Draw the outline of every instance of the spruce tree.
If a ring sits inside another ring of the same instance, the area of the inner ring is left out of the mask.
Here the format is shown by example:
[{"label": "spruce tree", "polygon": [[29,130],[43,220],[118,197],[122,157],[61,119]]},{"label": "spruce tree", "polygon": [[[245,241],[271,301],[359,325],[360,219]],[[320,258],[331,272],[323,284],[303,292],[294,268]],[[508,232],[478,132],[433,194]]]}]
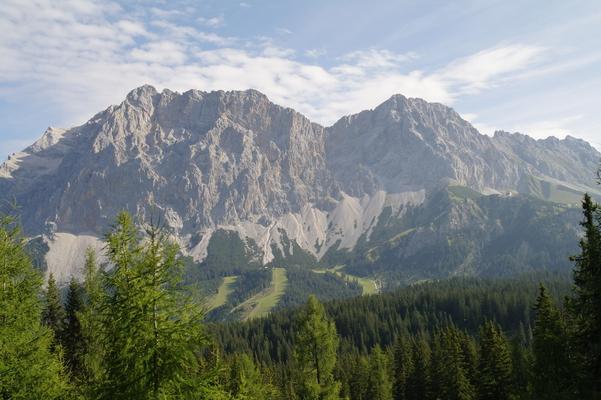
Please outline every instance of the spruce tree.
[{"label": "spruce tree", "polygon": [[413,372],[414,367],[413,360],[413,353],[411,345],[403,336],[399,336],[394,347],[394,382],[393,386],[394,398],[396,400],[407,400],[408,384],[409,378]]},{"label": "spruce tree", "polygon": [[347,367],[351,369],[349,385],[350,389],[350,398],[353,400],[369,400],[368,394],[369,384],[369,361],[363,356],[355,356],[354,363]]},{"label": "spruce tree", "polygon": [[499,326],[491,321],[488,321],[481,327],[480,334],[478,392],[478,398],[484,400],[510,400],[513,389],[512,374],[512,358],[510,346]]},{"label": "spruce tree", "polygon": [[584,219],[582,223],[584,235],[580,242],[581,253],[571,259],[575,262],[574,279],[574,293],[567,303],[571,321],[573,343],[577,354],[578,374],[577,378],[581,398],[601,398],[601,213],[598,205],[592,201],[591,197],[587,194],[583,201],[583,209]]},{"label": "spruce tree", "polygon": [[435,335],[432,362],[432,372],[431,379],[435,398],[454,400],[472,400],[476,398],[474,388],[467,375],[465,361],[461,345],[461,336],[455,327],[447,327]]},{"label": "spruce tree", "polygon": [[422,335],[421,335],[412,342],[412,352],[413,368],[412,372],[407,379],[407,385],[406,396],[408,400],[428,400],[430,397],[430,392],[431,382],[430,378],[431,360],[431,350],[426,338]]},{"label": "spruce tree", "polygon": [[389,375],[388,360],[386,355],[377,344],[372,351],[370,356],[369,367],[367,398],[371,400],[392,400],[392,384]]},{"label": "spruce tree", "polygon": [[86,250],[84,269],[84,279],[82,291],[83,297],[83,305],[82,310],[76,313],[80,324],[83,345],[83,349],[80,360],[81,362],[81,370],[79,374],[80,381],[80,387],[87,397],[93,398],[103,379],[104,373],[103,367],[104,351],[102,332],[102,302],[104,294],[102,283],[102,276],[97,263],[96,253],[91,247]]},{"label": "spruce tree", "polygon": [[63,336],[64,326],[66,316],[65,311],[57,284],[53,274],[51,272],[48,279],[47,286],[44,297],[44,308],[42,318],[43,323],[53,331],[54,335],[54,343],[53,348],[61,344],[61,340]]},{"label": "spruce tree", "polygon": [[19,230],[12,219],[7,217],[0,217],[0,399],[33,399],[48,400],[65,398],[69,390],[58,355],[51,352],[50,347],[54,340],[52,331],[41,323],[42,305],[39,298],[42,286],[42,278],[32,266],[29,258],[24,250],[24,242]]},{"label": "spruce tree", "polygon": [[545,287],[541,284],[535,308],[536,316],[533,334],[533,351],[534,361],[532,370],[534,395],[537,398],[552,399],[564,399],[568,397],[571,374],[569,366],[570,362],[568,355],[566,330],[559,311],[548,294]]},{"label": "spruce tree", "polygon": [[104,399],[160,399],[178,396],[185,398],[222,398],[226,395],[213,385],[204,373],[200,356],[207,339],[202,327],[202,308],[181,288],[182,264],[178,256],[179,248],[167,240],[163,231],[155,226],[147,227],[145,239],[140,236],[131,216],[122,212],[117,218],[117,222],[107,237],[107,255],[114,268],[105,275],[105,290],[102,307],[101,330],[105,353],[103,363],[105,376],[99,395]]},{"label": "spruce tree", "polygon": [[331,400],[338,399],[340,388],[340,383],[335,381],[333,373],[336,362],[336,354],[338,346],[338,338],[335,325],[327,316],[323,306],[315,296],[311,295],[298,321],[298,328],[295,340],[294,354],[295,366],[298,370],[297,392],[301,399],[316,400]]},{"label": "spruce tree", "polygon": [[70,282],[67,295],[65,308],[66,316],[62,338],[64,349],[66,365],[73,376],[79,375],[83,370],[83,358],[85,350],[85,346],[80,321],[80,314],[84,307],[83,298],[83,290],[80,284],[73,278]]}]

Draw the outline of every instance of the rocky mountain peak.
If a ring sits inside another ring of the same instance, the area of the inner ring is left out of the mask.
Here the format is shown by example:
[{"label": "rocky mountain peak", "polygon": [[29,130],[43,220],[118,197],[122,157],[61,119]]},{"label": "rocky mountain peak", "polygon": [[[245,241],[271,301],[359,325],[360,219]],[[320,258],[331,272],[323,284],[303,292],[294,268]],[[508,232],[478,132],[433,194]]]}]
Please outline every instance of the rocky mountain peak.
[{"label": "rocky mountain peak", "polygon": [[331,127],[324,128],[292,109],[279,106],[257,91],[159,91],[147,84],[131,91],[121,104],[107,108],[84,125],[67,130],[49,128],[39,141],[0,166],[0,200],[16,198],[23,211],[23,223],[28,234],[37,235],[52,225],[54,231],[88,239],[100,237],[119,210],[127,209],[142,218],[150,213],[160,213],[184,249],[197,258],[203,258],[212,233],[219,229],[237,230],[242,237],[252,238],[261,250],[264,261],[273,259],[273,245],[284,254],[293,239],[302,249],[320,258],[331,246],[348,249],[370,233],[385,208],[400,214],[404,207],[421,203],[428,193],[450,183],[485,193],[520,191],[550,199],[561,188],[561,201],[570,201],[582,191],[596,190],[591,176],[601,155],[586,143],[570,138],[557,142],[534,140],[521,135],[499,132],[492,138],[481,134],[450,107],[396,94],[375,109],[342,118]]}]

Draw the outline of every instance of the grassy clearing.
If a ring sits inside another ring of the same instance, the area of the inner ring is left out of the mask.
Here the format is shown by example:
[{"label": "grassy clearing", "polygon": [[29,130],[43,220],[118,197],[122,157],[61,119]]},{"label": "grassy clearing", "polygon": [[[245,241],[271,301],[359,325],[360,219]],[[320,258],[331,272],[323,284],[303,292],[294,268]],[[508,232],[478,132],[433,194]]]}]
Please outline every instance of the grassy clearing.
[{"label": "grassy clearing", "polygon": [[243,316],[242,319],[246,320],[256,318],[267,315],[277,304],[280,298],[285,292],[288,282],[285,269],[283,268],[274,268],[272,271],[272,281],[270,287],[257,294],[236,307],[236,310],[240,310]]},{"label": "grassy clearing", "polygon": [[365,295],[375,294],[379,292],[375,281],[371,279],[348,274],[344,272],[343,273],[344,265],[339,265],[334,267],[326,269],[313,269],[312,271],[316,273],[323,274],[327,272],[333,273],[338,275],[343,278],[347,278],[352,280],[356,280],[362,287],[362,294]]},{"label": "grassy clearing", "polygon": [[221,306],[226,303],[231,292],[233,291],[234,285],[238,278],[238,276],[228,276],[224,277],[223,281],[219,287],[216,295],[212,296],[209,300],[207,306],[209,311]]}]

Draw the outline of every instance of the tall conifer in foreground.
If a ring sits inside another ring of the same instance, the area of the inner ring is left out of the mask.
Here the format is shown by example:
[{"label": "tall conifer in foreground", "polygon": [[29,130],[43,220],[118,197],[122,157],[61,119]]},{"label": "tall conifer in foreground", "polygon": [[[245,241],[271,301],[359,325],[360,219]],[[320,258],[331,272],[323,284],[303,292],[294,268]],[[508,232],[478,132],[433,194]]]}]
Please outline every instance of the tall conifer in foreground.
[{"label": "tall conifer in foreground", "polygon": [[338,399],[340,390],[340,383],[335,381],[333,372],[336,362],[336,354],[338,346],[338,338],[335,325],[326,315],[324,307],[315,296],[311,295],[299,319],[294,351],[295,365],[298,371],[297,393],[301,399],[314,400],[331,400]]},{"label": "tall conifer in foreground", "polygon": [[202,398],[221,399],[225,394],[205,380],[201,366],[201,352],[207,341],[202,325],[202,310],[180,287],[182,268],[178,255],[178,247],[167,240],[162,231],[155,226],[148,227],[145,238],[141,238],[130,215],[121,212],[113,229],[107,236],[107,255],[114,268],[106,275],[102,314],[102,333],[106,351],[104,361],[105,379],[100,391],[101,399],[125,399]]},{"label": "tall conifer in foreground", "polygon": [[557,400],[568,398],[569,390],[572,379],[570,368],[570,361],[568,355],[566,331],[559,310],[553,303],[545,287],[541,284],[535,308],[536,316],[533,334],[533,353],[534,359],[532,370],[534,397],[542,399]]},{"label": "tall conifer in foreground", "polygon": [[580,397],[594,399],[601,398],[601,212],[598,204],[594,203],[587,193],[583,201],[583,208],[584,220],[581,224],[584,230],[584,236],[580,242],[581,253],[571,259],[575,262],[574,279],[574,293],[567,303],[572,331],[573,346],[577,354],[576,361],[579,372],[577,378]]},{"label": "tall conifer in foreground", "polygon": [[65,398],[68,388],[58,356],[51,353],[50,347],[53,342],[53,332],[41,323],[42,306],[38,296],[41,291],[42,279],[38,272],[34,270],[29,259],[24,250],[24,243],[19,230],[12,219],[0,216],[0,399],[41,399],[48,400]]}]

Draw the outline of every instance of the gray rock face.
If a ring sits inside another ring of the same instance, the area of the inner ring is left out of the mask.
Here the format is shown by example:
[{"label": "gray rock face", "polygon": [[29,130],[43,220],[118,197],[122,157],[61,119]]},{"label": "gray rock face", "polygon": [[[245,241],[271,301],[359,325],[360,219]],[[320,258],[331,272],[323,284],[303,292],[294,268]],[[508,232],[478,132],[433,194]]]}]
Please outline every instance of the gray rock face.
[{"label": "gray rock face", "polygon": [[[242,220],[269,219],[300,208],[304,204],[327,197],[333,185],[325,167],[324,128],[311,122],[297,112],[274,105],[263,94],[251,90],[243,92],[211,92],[189,91],[183,94],[166,91],[159,93],[149,85],[131,91],[122,105],[110,107],[82,126],[67,131],[58,143],[31,147],[20,156],[23,166],[10,172],[7,192],[13,194],[24,209],[24,224],[27,229],[35,231],[48,222],[55,222],[61,231],[99,233],[121,208],[145,215],[155,212],[163,215],[170,226],[179,231],[190,232],[219,224],[232,224]],[[27,167],[35,157],[52,166],[37,174]]]},{"label": "gray rock face", "polygon": [[515,187],[522,170],[509,153],[501,151],[491,138],[481,134],[454,111],[446,106],[428,103],[420,99],[408,99],[397,94],[373,110],[342,118],[329,130],[326,145],[329,166],[346,191],[358,195],[380,189],[389,192],[401,192],[411,188],[422,187],[431,188],[449,180],[480,190],[487,188],[510,189]]},{"label": "gray rock face", "polygon": [[349,247],[363,233],[367,233],[383,208],[392,205],[398,212],[406,202],[415,202],[434,188],[453,182],[483,192],[527,191],[553,200],[553,186],[578,193],[587,190],[598,193],[592,178],[601,154],[584,141],[571,138],[536,140],[520,134],[497,133],[493,138],[481,134],[449,107],[395,95],[375,109],[340,119],[333,127],[324,128],[291,109],[275,105],[257,91],[206,92],[191,90],[181,94],[167,90],[159,94],[151,85],[134,89],[120,105],[109,107],[81,126],[66,130],[49,128],[35,144],[16,154],[0,167],[0,201],[15,199],[22,211],[22,220],[27,234],[35,235],[49,231],[100,237],[117,212],[126,209],[143,217],[160,216],[189,250],[206,243],[206,235],[222,226],[244,228],[239,232],[256,240],[266,250],[281,237],[273,233],[281,229],[318,257],[339,239]]}]

